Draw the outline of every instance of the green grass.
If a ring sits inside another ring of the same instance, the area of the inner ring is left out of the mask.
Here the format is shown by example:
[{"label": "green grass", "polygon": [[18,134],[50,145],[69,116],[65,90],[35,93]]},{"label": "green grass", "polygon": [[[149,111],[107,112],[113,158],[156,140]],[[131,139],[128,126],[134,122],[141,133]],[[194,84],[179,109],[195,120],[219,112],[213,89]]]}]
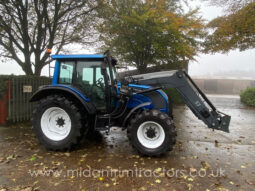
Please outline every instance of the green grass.
[{"label": "green grass", "polygon": [[246,90],[242,91],[240,96],[241,98],[241,102],[245,103],[247,105],[255,107],[255,88],[247,88]]}]

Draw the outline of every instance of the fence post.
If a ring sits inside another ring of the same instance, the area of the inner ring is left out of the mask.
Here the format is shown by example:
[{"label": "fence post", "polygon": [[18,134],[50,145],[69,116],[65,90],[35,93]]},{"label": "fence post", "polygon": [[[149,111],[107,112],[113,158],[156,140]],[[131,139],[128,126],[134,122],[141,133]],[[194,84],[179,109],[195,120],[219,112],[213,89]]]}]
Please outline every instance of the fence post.
[{"label": "fence post", "polygon": [[11,108],[11,80],[9,80],[8,85],[8,119],[11,115],[11,111],[12,113]]}]

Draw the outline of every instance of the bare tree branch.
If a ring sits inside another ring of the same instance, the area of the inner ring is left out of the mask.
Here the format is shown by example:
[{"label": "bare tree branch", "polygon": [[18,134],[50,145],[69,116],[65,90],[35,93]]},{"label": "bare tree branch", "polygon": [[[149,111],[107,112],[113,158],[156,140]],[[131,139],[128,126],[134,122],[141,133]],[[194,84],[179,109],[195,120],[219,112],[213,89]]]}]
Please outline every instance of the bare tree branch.
[{"label": "bare tree branch", "polygon": [[[58,53],[63,50],[63,47],[69,43],[78,42],[78,38],[82,39],[79,34],[86,34],[91,28],[80,26],[83,17],[90,17],[93,13],[94,10],[98,5],[97,1],[93,0],[46,0],[42,1],[38,0],[0,0],[0,55],[15,60],[22,68],[27,75],[40,75],[42,68],[47,64],[49,55],[45,53],[46,48],[54,49]],[[90,22],[89,19],[86,21]],[[80,42],[85,42],[81,40]]]}]

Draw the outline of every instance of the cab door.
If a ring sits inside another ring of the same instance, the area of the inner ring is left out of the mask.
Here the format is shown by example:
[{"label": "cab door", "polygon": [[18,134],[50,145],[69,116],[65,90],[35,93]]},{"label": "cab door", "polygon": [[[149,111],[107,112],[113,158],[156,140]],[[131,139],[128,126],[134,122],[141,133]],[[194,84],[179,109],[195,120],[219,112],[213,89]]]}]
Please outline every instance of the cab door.
[{"label": "cab door", "polygon": [[106,102],[105,89],[106,85],[104,76],[101,73],[101,65],[103,61],[77,61],[76,68],[76,77],[74,85],[81,89],[91,100],[94,105],[96,106],[97,110],[104,112],[106,111],[107,101]]}]

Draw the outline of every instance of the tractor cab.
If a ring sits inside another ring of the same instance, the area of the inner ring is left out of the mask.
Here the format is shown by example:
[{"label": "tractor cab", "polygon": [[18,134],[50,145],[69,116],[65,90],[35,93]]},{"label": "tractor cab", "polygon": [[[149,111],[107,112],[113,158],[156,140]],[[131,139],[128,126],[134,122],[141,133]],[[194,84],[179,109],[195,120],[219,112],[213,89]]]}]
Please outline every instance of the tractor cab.
[{"label": "tractor cab", "polygon": [[89,100],[94,104],[98,112],[105,113],[110,112],[115,101],[114,96],[115,92],[114,84],[116,84],[116,75],[115,66],[117,61],[109,55],[105,54],[106,55],[52,55],[52,59],[56,60],[54,73],[52,85],[65,86],[78,90],[81,93]]}]

